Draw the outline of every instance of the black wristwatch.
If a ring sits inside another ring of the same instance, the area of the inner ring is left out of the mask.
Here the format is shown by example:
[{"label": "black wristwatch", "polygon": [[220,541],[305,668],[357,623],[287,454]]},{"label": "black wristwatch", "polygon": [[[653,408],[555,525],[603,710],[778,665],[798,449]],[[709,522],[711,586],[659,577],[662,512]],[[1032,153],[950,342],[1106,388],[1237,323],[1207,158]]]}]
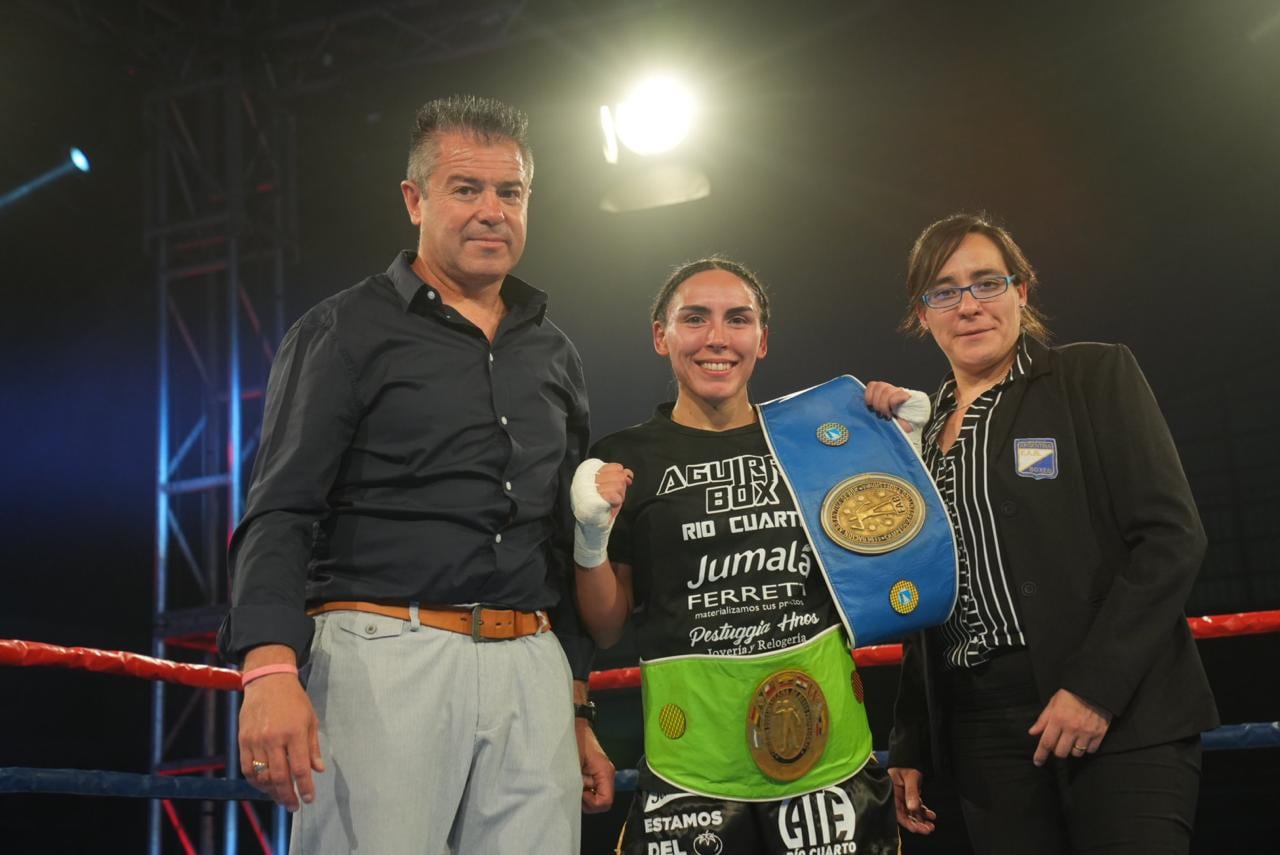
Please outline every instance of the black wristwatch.
[{"label": "black wristwatch", "polygon": [[593,701],[588,701],[584,704],[574,704],[574,713],[575,717],[584,719],[589,723],[594,725],[597,715],[597,708]]}]

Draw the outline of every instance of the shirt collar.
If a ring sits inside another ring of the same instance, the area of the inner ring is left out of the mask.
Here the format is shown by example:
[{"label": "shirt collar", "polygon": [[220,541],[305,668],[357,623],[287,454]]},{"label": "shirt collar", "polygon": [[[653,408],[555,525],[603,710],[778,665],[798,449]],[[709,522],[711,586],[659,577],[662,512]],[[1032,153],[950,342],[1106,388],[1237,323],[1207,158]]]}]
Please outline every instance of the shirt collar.
[{"label": "shirt collar", "polygon": [[[402,300],[405,312],[412,311],[416,301],[440,312],[443,305],[438,289],[423,281],[411,267],[417,253],[405,249],[398,254],[386,273],[396,291]],[[548,294],[509,274],[503,281],[500,293],[510,315],[517,321],[530,319],[541,325],[547,310]]]},{"label": "shirt collar", "polygon": [[649,423],[656,426],[660,429],[672,431],[688,436],[711,437],[727,438],[759,430],[759,420],[742,426],[721,431],[708,430],[692,427],[675,422],[673,418],[673,413],[676,401],[669,401],[657,405]]}]

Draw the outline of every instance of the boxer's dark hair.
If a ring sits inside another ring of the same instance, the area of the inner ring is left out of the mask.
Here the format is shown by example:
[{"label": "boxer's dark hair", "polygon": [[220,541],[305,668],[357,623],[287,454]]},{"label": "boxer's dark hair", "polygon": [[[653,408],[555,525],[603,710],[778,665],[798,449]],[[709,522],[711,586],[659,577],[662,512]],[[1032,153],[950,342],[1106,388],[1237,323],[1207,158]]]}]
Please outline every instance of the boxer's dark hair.
[{"label": "boxer's dark hair", "polygon": [[671,299],[680,285],[696,274],[711,270],[721,270],[732,274],[749,287],[756,297],[761,327],[767,327],[770,313],[769,298],[765,287],[756,273],[743,264],[719,255],[714,255],[693,261],[687,262],[675,268],[658,293],[652,307],[652,321],[658,323],[665,323]]}]

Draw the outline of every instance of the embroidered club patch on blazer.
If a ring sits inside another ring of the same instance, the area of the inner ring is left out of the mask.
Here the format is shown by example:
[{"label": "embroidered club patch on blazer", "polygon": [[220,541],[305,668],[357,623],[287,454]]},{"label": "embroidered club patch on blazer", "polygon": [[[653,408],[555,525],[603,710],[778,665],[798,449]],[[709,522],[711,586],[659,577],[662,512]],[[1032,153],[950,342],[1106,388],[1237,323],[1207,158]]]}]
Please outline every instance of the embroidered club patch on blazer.
[{"label": "embroidered club patch on blazer", "polygon": [[1015,470],[1017,476],[1039,480],[1056,478],[1059,473],[1056,439],[1052,438],[1020,438],[1014,440]]}]

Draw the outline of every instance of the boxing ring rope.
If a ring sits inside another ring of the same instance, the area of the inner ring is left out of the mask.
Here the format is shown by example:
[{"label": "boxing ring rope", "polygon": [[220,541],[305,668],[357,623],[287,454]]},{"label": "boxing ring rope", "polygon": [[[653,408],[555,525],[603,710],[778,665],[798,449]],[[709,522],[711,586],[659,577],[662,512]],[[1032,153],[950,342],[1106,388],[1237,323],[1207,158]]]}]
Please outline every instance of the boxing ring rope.
[{"label": "boxing ring rope", "polygon": [[[0,639],[0,665],[33,666],[52,666],[162,680],[191,687],[235,691],[240,689],[240,672],[234,669],[164,660],[125,651],[108,651],[10,639]],[[1272,610],[1186,618],[1194,636],[1200,639],[1280,632],[1280,610]],[[594,691],[639,687],[639,668],[631,667],[594,672],[590,676],[590,686]],[[903,649],[899,643],[858,648],[853,655],[858,667],[900,664]]]},{"label": "boxing ring rope", "polygon": [[[172,799],[193,799],[214,801],[239,800],[264,853],[272,851],[250,803],[268,798],[241,778],[216,779],[184,777],[179,772],[207,770],[171,770],[169,774],[152,775],[90,770],[0,767],[0,793],[47,793],[160,799],[185,852],[195,852],[172,804]],[[0,639],[0,665],[28,667],[50,666],[160,680],[195,688],[236,691],[241,687],[239,670],[163,660],[135,653],[63,646],[23,640]],[[1280,632],[1280,610],[1188,617],[1188,623],[1196,639],[1205,639]],[[1204,750],[1223,750],[1280,747],[1280,721],[1223,725],[1201,735]],[[591,672],[589,684],[593,692],[638,688],[640,684],[638,667]],[[855,649],[853,656],[859,668],[899,664],[903,652],[900,644],[888,644]],[[618,770],[615,787],[621,792],[635,789],[638,775],[635,769]],[[883,752],[876,752],[881,763],[888,762]]]},{"label": "boxing ring rope", "polygon": [[0,665],[35,666],[52,666],[160,680],[190,687],[234,691],[240,690],[240,672],[233,669],[164,660],[124,651],[108,651],[78,647],[66,647],[38,642],[4,639],[0,639]]}]

